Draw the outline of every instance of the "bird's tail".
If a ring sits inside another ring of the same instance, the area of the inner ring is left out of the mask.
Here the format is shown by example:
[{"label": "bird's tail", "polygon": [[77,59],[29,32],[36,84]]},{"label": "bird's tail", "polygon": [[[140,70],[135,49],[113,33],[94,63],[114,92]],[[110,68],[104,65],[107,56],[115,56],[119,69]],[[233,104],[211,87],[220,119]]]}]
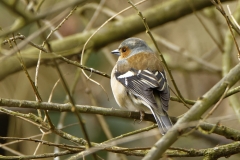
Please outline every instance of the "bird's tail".
[{"label": "bird's tail", "polygon": [[163,109],[162,112],[162,113],[155,109],[155,110],[152,111],[155,119],[157,123],[159,129],[162,135],[166,134],[166,133],[173,125],[171,121],[171,120],[167,114]]},{"label": "bird's tail", "polygon": [[158,92],[160,91],[153,92],[154,94],[156,105],[151,107],[151,111],[154,116],[155,119],[162,135],[166,134],[166,133],[173,125],[170,118],[169,117],[167,113],[168,108],[168,104],[170,95],[169,96],[168,88],[164,88],[166,89],[162,92]]}]

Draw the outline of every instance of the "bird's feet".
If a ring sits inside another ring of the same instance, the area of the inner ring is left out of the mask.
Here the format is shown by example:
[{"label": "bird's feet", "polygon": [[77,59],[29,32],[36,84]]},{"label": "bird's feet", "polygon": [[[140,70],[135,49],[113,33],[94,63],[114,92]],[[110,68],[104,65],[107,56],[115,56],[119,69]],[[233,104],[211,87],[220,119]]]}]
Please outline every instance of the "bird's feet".
[{"label": "bird's feet", "polygon": [[144,111],[140,111],[140,119],[139,123],[140,123],[144,120],[145,112]]},{"label": "bird's feet", "polygon": [[[140,115],[140,121],[137,123],[141,123],[144,119],[145,113],[144,111],[139,111]],[[138,119],[134,119],[134,124],[137,120]]]}]

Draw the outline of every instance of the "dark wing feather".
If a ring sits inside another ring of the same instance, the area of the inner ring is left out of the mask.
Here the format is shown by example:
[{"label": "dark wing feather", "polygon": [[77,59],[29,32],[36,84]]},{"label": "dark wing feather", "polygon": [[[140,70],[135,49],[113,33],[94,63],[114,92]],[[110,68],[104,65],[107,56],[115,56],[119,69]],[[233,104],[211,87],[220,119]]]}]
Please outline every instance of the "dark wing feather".
[{"label": "dark wing feather", "polygon": [[123,85],[127,88],[128,92],[129,92],[140,99],[146,102],[149,106],[157,108],[159,107],[156,102],[153,92],[154,90],[157,91],[159,97],[160,97],[163,109],[166,111],[168,110],[169,95],[169,91],[166,80],[164,72],[161,72],[157,71],[154,73],[147,70],[141,70],[139,71],[132,69],[125,74],[121,74],[117,72],[115,74],[117,80]]},{"label": "dark wing feather", "polygon": [[170,94],[169,89],[166,78],[164,77],[166,77],[164,72],[158,72],[160,71],[156,72],[155,73],[155,74],[158,80],[159,84],[159,85],[158,91],[161,91],[159,92],[158,93],[161,100],[162,108],[165,109],[163,110],[167,112],[168,110],[168,105],[170,98]]},{"label": "dark wing feather", "polygon": [[116,72],[115,74],[116,78],[120,83],[126,87],[129,93],[134,95],[136,97],[141,100],[141,102],[149,108],[154,116],[161,132],[163,134],[164,134],[168,131],[167,130],[171,128],[172,124],[167,114],[169,98],[170,98],[169,91],[167,83],[164,72],[161,72],[157,71],[153,72],[146,70],[141,70],[139,71],[132,69],[131,70],[123,74]]}]

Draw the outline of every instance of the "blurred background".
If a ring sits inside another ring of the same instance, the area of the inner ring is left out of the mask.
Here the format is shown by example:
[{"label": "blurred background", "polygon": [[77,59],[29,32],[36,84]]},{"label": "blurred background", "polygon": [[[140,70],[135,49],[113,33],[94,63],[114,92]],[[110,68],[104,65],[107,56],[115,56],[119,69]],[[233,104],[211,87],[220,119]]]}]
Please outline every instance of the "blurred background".
[{"label": "blurred background", "polygon": [[[224,18],[214,6],[211,6],[179,18],[157,26],[151,29],[159,47],[171,70],[175,81],[183,97],[187,99],[196,100],[204,94],[210,89],[222,78],[223,60],[223,54],[220,48],[224,48],[229,30]],[[50,41],[60,40],[64,41],[67,37],[90,32],[96,29],[112,16],[122,10],[130,6],[125,0],[105,1],[107,0],[91,0],[79,5],[77,9],[51,37]],[[76,103],[82,105],[90,105],[108,108],[119,108],[114,99],[112,93],[110,86],[110,79],[104,77],[90,72],[85,71],[93,79],[102,85],[105,91],[99,86],[87,79],[77,67],[60,60],[58,60],[60,68]],[[46,35],[64,19],[74,6],[68,6],[68,1],[58,0],[50,0],[46,1],[38,0],[21,0],[17,1],[11,0],[7,1],[0,2],[0,25],[2,34],[15,26],[21,15],[16,11],[24,11],[29,14],[37,15],[52,10],[56,7],[66,4],[67,10],[59,11],[49,15],[45,16],[41,23],[44,27],[49,22],[51,27],[42,32]],[[36,101],[34,93],[25,73],[21,71],[10,72],[0,79],[0,97],[10,99]],[[83,60],[83,65],[106,73],[110,75],[112,69],[118,58],[110,53],[119,46],[123,39],[119,39],[97,48],[86,49]],[[42,138],[42,133],[38,127],[24,120],[1,113],[0,116],[0,136],[7,137],[29,137],[34,136],[38,139]],[[223,137],[213,134],[207,135],[197,132],[185,137],[181,137],[174,143],[174,147],[201,149],[212,147],[232,142]],[[43,58],[39,69],[38,82],[38,88],[44,102],[48,101],[52,88],[59,79],[59,76],[52,62],[47,58]],[[117,117],[103,117],[105,120],[113,137],[119,136],[126,133],[149,126],[153,123],[144,121],[139,124],[130,119],[126,119]],[[214,113],[207,122],[214,124],[218,122],[231,128],[239,129],[239,122],[232,107],[231,107],[228,99],[224,99]],[[62,130],[77,137],[83,137],[82,131],[77,123],[77,118],[72,112],[64,113],[55,111],[49,111],[50,116],[55,126],[61,128],[67,126]],[[38,143],[25,141],[19,142],[15,141],[11,144],[7,141],[0,140],[1,144],[8,143],[0,149],[0,155],[32,155],[36,149]],[[109,139],[101,127],[99,117],[93,114],[81,114],[86,126],[91,142],[100,143]],[[118,146],[130,148],[139,147],[150,147],[162,136],[158,135],[145,137],[135,135],[135,138],[117,145]],[[69,101],[65,90],[61,82],[59,82],[53,92],[51,102],[58,103],[65,103]],[[169,115],[173,117],[177,117],[183,114],[188,110],[182,103],[170,101]],[[38,23],[34,22],[25,25],[15,32],[28,37],[40,30]],[[104,159],[128,159],[135,160],[142,159],[142,157],[117,155],[117,154],[104,151],[96,152]],[[163,5],[169,1],[162,0],[158,1],[152,0],[148,0],[137,6],[140,11],[144,12],[158,5]],[[59,137],[55,134],[47,133],[42,140],[61,143],[72,144],[72,143]],[[109,22],[110,23],[121,21],[125,18],[137,14],[135,10],[131,8],[118,16]],[[143,31],[130,36],[139,37],[146,41],[153,50],[157,51],[152,41],[143,29]],[[236,47],[232,45],[232,49],[230,58],[231,68],[238,63]],[[223,3],[224,9],[228,5],[232,12],[237,11],[238,1],[228,1]],[[41,145],[36,154],[46,153],[50,153],[54,151],[54,147]],[[67,53],[66,57],[71,60],[80,61],[81,51],[74,53]],[[11,50],[7,44],[1,45],[0,54],[1,58],[5,57]],[[18,108],[9,108],[6,106],[1,106],[8,109],[24,113],[32,113],[37,114],[37,110],[33,110]],[[41,45],[45,39],[39,34],[30,41],[36,44]],[[35,63],[28,68],[31,77],[33,80],[36,72]],[[21,65],[18,63],[12,63],[0,69],[6,73],[8,68]],[[24,52],[34,47],[29,44],[20,49],[24,58]],[[12,33],[1,37],[1,42],[13,36]],[[37,57],[28,53],[26,57],[31,61]],[[193,157],[185,158],[172,158],[175,159],[201,159],[204,157]],[[227,158],[231,160],[239,159],[240,155],[235,155]],[[183,0],[184,5],[190,5],[191,1]],[[65,159],[71,156],[69,155],[59,157],[59,159]],[[58,16],[60,16],[56,22],[52,23],[53,19]],[[169,78],[169,87],[174,88]],[[166,9],[166,14],[173,11]],[[93,159],[90,155],[85,159]],[[174,92],[170,95],[175,97]],[[135,0],[132,2],[136,3],[139,1]],[[17,43],[22,42],[19,39]],[[240,95],[238,92],[236,96]],[[64,12],[65,14],[59,15]]]}]

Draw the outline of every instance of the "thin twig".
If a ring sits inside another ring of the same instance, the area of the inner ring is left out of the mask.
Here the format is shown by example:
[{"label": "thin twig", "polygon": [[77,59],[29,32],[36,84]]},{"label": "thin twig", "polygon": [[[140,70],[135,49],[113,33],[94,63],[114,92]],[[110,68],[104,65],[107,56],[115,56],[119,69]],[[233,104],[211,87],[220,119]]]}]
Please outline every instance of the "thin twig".
[{"label": "thin twig", "polygon": [[104,143],[114,142],[115,141],[119,139],[133,135],[138,134],[142,132],[148,131],[152,129],[157,128],[157,126],[158,125],[154,124],[153,125],[143,128],[136,130],[135,131],[124,134],[121,135],[108,140],[103,142]]},{"label": "thin twig", "polygon": [[[17,56],[22,68],[24,71],[31,85],[38,100],[40,103],[42,100],[42,99],[38,91],[38,90],[34,84],[34,83],[31,78],[28,72],[23,60],[19,49],[18,48],[17,44],[15,40],[15,37],[14,39],[13,37],[13,41],[18,51],[17,54],[19,56]],[[14,37],[14,35],[12,36]]]},{"label": "thin twig", "polygon": [[41,139],[28,138],[12,137],[1,137],[0,135],[0,139],[5,140],[15,140],[19,142],[20,141],[25,141],[40,142],[38,143],[50,146],[55,146],[60,148],[69,150],[70,151],[76,151],[76,149],[81,151],[82,150],[86,148],[83,146],[79,146],[64,144],[58,144],[47,141],[45,141]]},{"label": "thin twig", "polygon": [[46,53],[48,52],[46,49],[41,46],[34,43],[30,41],[27,41],[29,40],[25,38],[27,37],[23,36],[25,35],[19,34],[15,36],[3,41],[2,44],[5,44],[3,45],[8,44],[9,44],[9,41],[13,41],[12,42],[17,40],[18,39],[22,40],[26,40],[28,44],[29,44],[38,49],[41,50]]},{"label": "thin twig", "polygon": [[0,158],[3,159],[13,160],[20,159],[41,159],[46,158],[55,157],[71,154],[76,153],[76,150],[75,152],[71,151],[66,150],[68,151],[63,151],[56,153],[47,153],[35,155],[30,155],[14,156],[1,156]]},{"label": "thin twig", "polygon": [[68,63],[78,67],[82,69],[90,72],[93,73],[100,75],[107,78],[110,78],[110,74],[109,76],[108,74],[97,70],[93,68],[90,68],[80,64],[76,61],[72,61],[60,55],[55,55],[57,56],[61,58],[63,58],[61,59]]}]

